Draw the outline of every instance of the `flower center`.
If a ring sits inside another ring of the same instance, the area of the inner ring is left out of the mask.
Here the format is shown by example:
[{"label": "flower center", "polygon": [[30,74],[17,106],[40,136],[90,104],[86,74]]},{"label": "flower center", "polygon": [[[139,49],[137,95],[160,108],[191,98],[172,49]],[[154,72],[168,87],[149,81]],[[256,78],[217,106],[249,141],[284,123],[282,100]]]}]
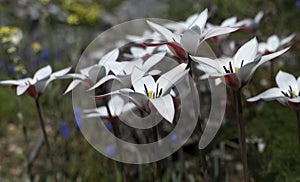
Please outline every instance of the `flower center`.
[{"label": "flower center", "polygon": [[300,95],[298,94],[297,96],[297,93],[293,90],[292,89],[292,88],[289,84],[289,90],[287,92],[281,91],[282,94],[287,97],[291,98],[295,98]]},{"label": "flower center", "polygon": [[160,97],[162,94],[162,88],[159,89],[159,84],[157,84],[156,88],[156,92],[155,92],[152,90],[148,90],[147,86],[144,84],[145,94],[149,97],[147,98],[152,99]]},{"label": "flower center", "polygon": [[151,89],[150,92],[149,90],[147,94],[150,99],[153,99],[153,91]]},{"label": "flower center", "polygon": [[239,69],[243,66],[244,60],[242,60],[240,67],[233,67],[231,62],[230,60],[229,65],[227,69],[226,66],[223,66],[223,68],[225,71],[225,73],[234,73],[238,72]]}]

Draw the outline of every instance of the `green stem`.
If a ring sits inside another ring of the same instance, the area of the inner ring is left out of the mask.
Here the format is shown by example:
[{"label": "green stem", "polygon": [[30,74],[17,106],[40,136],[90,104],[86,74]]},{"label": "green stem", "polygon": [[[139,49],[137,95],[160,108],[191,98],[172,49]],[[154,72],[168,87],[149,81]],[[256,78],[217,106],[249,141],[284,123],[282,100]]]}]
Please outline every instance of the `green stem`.
[{"label": "green stem", "polygon": [[[200,149],[200,154],[199,154],[201,165],[202,166],[201,169],[203,174],[203,178],[205,182],[208,182],[209,180],[207,165],[206,159],[206,155],[203,149]],[[189,69],[190,67],[189,74],[192,79],[189,79],[189,88],[193,88],[193,73],[191,68],[191,64],[192,62],[191,58],[189,58],[188,67]],[[193,99],[196,98],[195,94],[194,89],[191,89],[191,96]],[[201,139],[203,131],[201,123],[200,124],[200,136],[199,138]],[[197,108],[195,103],[193,103],[194,109],[195,109]],[[197,111],[196,110],[193,112],[197,113]]]},{"label": "green stem", "polygon": [[[204,182],[208,182],[209,180],[208,176],[207,163],[206,161],[204,149],[200,149],[200,160],[202,167],[203,178]],[[201,137],[202,135],[202,127],[200,123]]]},{"label": "green stem", "polygon": [[300,109],[297,109],[296,112],[297,116],[297,120],[298,132],[298,136],[299,150],[300,152]]},{"label": "green stem", "polygon": [[[42,131],[45,142],[47,148],[48,156],[50,159],[51,165],[53,170],[54,168],[55,170],[55,167],[52,156],[51,155],[51,149],[48,139],[47,134],[45,128],[44,120],[42,116],[41,108],[39,103],[39,99],[37,98],[35,98],[36,109],[37,111],[40,123],[40,124]],[[54,174],[54,178],[55,182],[57,182],[57,178],[55,172]]]},{"label": "green stem", "polygon": [[[119,128],[118,123],[116,123],[110,110],[108,105],[108,101],[106,100],[104,101],[106,102],[105,106],[107,110],[109,116],[113,121],[111,122],[113,127],[113,132],[117,138],[120,138],[121,137],[121,133]],[[121,162],[116,162],[118,165],[119,170],[121,171],[122,177],[122,181],[125,182],[127,181],[127,177],[124,164]],[[119,141],[116,141],[117,147],[118,149],[116,150],[120,149],[121,147],[118,142]],[[119,153],[120,157],[120,160],[123,161],[122,155],[120,154]]]},{"label": "green stem", "polygon": [[[161,163],[162,162],[158,161],[155,163],[156,171],[156,178],[158,182],[162,182]],[[158,142],[159,137],[158,136],[158,129],[157,124],[154,128],[153,126],[153,133],[154,141],[152,142]]]},{"label": "green stem", "polygon": [[234,93],[236,100],[237,117],[239,126],[239,137],[240,141],[241,155],[243,163],[243,167],[244,179],[245,182],[249,182],[248,166],[247,157],[246,143],[245,130],[245,124],[243,116],[243,112],[241,98],[241,89],[239,89]]}]

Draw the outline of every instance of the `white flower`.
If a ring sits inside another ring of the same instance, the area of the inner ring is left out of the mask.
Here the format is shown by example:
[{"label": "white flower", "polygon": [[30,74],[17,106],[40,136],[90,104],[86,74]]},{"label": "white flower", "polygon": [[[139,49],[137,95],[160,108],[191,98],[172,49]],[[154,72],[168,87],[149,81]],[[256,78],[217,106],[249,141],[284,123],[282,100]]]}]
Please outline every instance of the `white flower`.
[{"label": "white flower", "polygon": [[116,80],[120,82],[125,86],[131,86],[131,84],[127,82],[131,80],[131,75],[135,67],[136,67],[144,71],[144,72],[148,72],[148,74],[155,75],[160,73],[160,71],[156,70],[149,71],[152,67],[161,61],[165,56],[166,52],[160,52],[155,54],[154,54],[147,59],[145,60],[141,59],[137,59],[132,61],[126,61],[120,62],[122,65],[122,71],[117,75],[116,76],[112,75],[108,75],[103,77],[98,81],[92,85],[91,86],[88,90],[89,91],[93,90],[110,80]]},{"label": "white flower", "polygon": [[271,53],[276,51],[283,47],[284,46],[290,43],[295,36],[297,34],[293,33],[292,34],[280,40],[278,36],[277,35],[273,35],[268,38],[266,42],[259,43],[258,51],[263,54],[267,53]]},{"label": "white flower", "polygon": [[98,98],[102,98],[111,95],[117,94],[121,94],[128,97],[136,106],[148,112],[153,111],[153,106],[159,114],[172,124],[175,113],[175,109],[173,100],[171,94],[171,88],[182,78],[188,73],[188,70],[185,70],[187,64],[182,63],[159,77],[158,80],[155,81],[153,77],[142,70],[135,68],[131,76],[132,83],[133,89],[124,88],[119,90],[114,91],[110,93],[94,97]]},{"label": "white flower", "polygon": [[87,85],[91,87],[104,77],[106,78],[105,82],[112,79],[119,79],[114,76],[115,75],[110,75],[106,76],[110,71],[115,74],[119,74],[123,70],[123,66],[120,62],[116,62],[117,59],[119,55],[119,51],[118,49],[114,49],[106,54],[99,60],[98,64],[93,65],[86,68],[81,69],[79,73],[74,73],[66,75],[64,78],[72,78],[74,79],[69,85],[64,94],[66,94],[73,90],[73,89],[81,83],[87,84]]},{"label": "white flower", "polygon": [[97,108],[91,109],[85,109],[84,112],[88,114],[85,115],[85,118],[88,118],[99,117],[113,119],[110,117],[119,117],[122,113],[126,112],[132,108],[133,108],[133,104],[131,103],[129,103],[125,104],[125,102],[123,98],[121,96],[117,95],[113,95],[111,99],[108,102],[108,107],[109,111],[108,111],[106,106],[101,106]]},{"label": "white flower", "polygon": [[243,27],[251,30],[254,29],[258,28],[259,25],[264,15],[264,14],[261,10],[260,13],[259,11],[253,19],[251,18],[247,18],[236,23],[236,26],[241,27]]},{"label": "white flower", "polygon": [[281,71],[280,70],[276,76],[276,82],[278,87],[271,88],[254,97],[247,99],[247,101],[252,102],[262,99],[268,101],[272,100],[276,100],[283,104],[296,108],[299,107],[300,103],[300,76],[296,81],[296,78],[292,75],[288,73]]},{"label": "white flower", "polygon": [[[208,23],[207,24],[207,29],[210,30],[208,29],[213,29],[219,27],[238,27],[236,23],[237,23],[237,17],[233,16],[235,17],[231,17],[226,19],[219,25],[215,25]],[[228,37],[229,33],[227,34],[225,34],[217,36],[215,38],[216,41],[220,41],[223,40]]]},{"label": "white flower", "polygon": [[203,57],[190,57],[195,61],[201,64],[204,64],[210,67],[208,73],[214,78],[224,78],[225,83],[229,86],[234,89],[238,89],[244,86],[249,82],[257,68],[264,63],[277,57],[283,54],[289,50],[289,48],[284,49],[271,54],[265,55],[261,57],[258,54],[258,43],[255,37],[249,41],[244,44],[236,53],[232,58],[227,57],[214,60],[209,58]]},{"label": "white flower", "polygon": [[55,72],[52,73],[52,69],[49,65],[40,69],[34,74],[33,78],[27,78],[16,80],[10,80],[0,81],[0,84],[5,85],[11,85],[16,86],[17,95],[21,95],[25,93],[26,91],[31,96],[35,98],[39,97],[43,92],[49,83],[53,80],[62,78],[65,75],[71,70],[71,67],[66,68],[59,71]]},{"label": "white flower", "polygon": [[187,21],[180,22],[168,23],[163,26],[175,32],[176,33],[182,33],[189,28],[194,27],[192,26],[196,26],[203,27],[204,28],[206,21],[208,17],[208,9],[204,9],[200,14],[196,13],[190,16],[185,20]]},{"label": "white flower", "polygon": [[159,45],[168,45],[171,50],[179,57],[183,59],[187,59],[188,53],[192,55],[196,54],[199,47],[204,41],[210,38],[230,33],[235,31],[239,29],[238,28],[226,27],[220,27],[220,26],[209,29],[205,29],[205,27],[208,15],[207,14],[207,10],[206,10],[201,13],[200,19],[197,19],[197,23],[196,23],[190,28],[184,31],[182,35],[177,34],[172,32],[166,28],[153,22],[147,21],[148,25],[155,31],[162,35],[162,37],[168,42],[160,43],[156,44]]}]

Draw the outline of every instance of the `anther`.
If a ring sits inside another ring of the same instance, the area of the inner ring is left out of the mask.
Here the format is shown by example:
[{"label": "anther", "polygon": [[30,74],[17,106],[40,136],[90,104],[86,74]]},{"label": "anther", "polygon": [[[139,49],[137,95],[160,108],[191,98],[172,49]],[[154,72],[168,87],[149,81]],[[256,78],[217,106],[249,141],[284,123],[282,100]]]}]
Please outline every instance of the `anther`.
[{"label": "anther", "polygon": [[231,73],[235,73],[233,71],[233,68],[231,62],[229,62],[229,66]]}]

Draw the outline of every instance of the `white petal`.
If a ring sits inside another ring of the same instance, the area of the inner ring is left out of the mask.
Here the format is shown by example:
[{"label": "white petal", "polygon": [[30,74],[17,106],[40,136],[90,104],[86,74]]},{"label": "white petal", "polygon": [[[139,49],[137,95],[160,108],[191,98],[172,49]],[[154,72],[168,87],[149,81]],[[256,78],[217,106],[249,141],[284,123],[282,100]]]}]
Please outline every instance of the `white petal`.
[{"label": "white petal", "polygon": [[42,80],[50,76],[52,72],[52,70],[51,66],[47,65],[49,66],[46,66],[38,70],[35,74],[33,78],[33,80]]},{"label": "white petal", "polygon": [[70,71],[72,67],[69,67],[55,72],[50,76],[56,77],[60,77],[65,75]]},{"label": "white petal", "polygon": [[244,60],[243,65],[245,65],[249,63],[254,61],[257,54],[258,47],[258,43],[256,38],[254,36],[254,38],[244,44],[237,52],[234,56],[233,61],[234,59],[234,67],[240,68],[241,66],[242,60],[243,62]]},{"label": "white petal", "polygon": [[171,123],[172,123],[174,118],[175,112],[175,110],[173,100],[171,95],[166,95],[166,96],[155,99],[150,99],[150,101],[154,106],[163,118],[164,118]]},{"label": "white petal", "polygon": [[49,79],[47,80],[45,80],[37,81],[34,85],[35,88],[38,93],[43,93],[49,83],[50,83],[49,80],[52,81]]},{"label": "white petal", "polygon": [[106,76],[101,79],[90,88],[86,91],[90,91],[95,89],[105,83],[110,80],[116,80],[122,83],[120,79],[117,77],[113,75],[108,75]]},{"label": "white petal", "polygon": [[142,70],[146,72],[152,68],[152,67],[158,63],[165,57],[166,53],[167,52],[159,52],[161,53],[154,54],[146,60],[141,68]]},{"label": "white petal", "polygon": [[258,61],[254,61],[254,62],[249,63],[240,68],[237,73],[239,78],[240,78],[241,82],[244,84],[248,83],[248,82],[252,77],[255,71],[256,67],[258,63]]},{"label": "white petal", "polygon": [[254,19],[254,22],[257,24],[259,24],[264,15],[264,12],[260,11],[261,12],[258,12]]},{"label": "white petal", "polygon": [[121,63],[123,62],[110,62],[104,65],[106,69],[106,76],[110,70],[111,71],[116,75],[122,75],[123,73],[124,68],[124,64]]},{"label": "white petal", "polygon": [[248,102],[252,102],[257,101],[261,99],[266,100],[268,101],[277,99],[281,97],[284,97],[282,93],[281,94],[281,89],[277,88],[273,88],[269,89],[265,91],[254,97],[247,99]]},{"label": "white petal", "polygon": [[43,87],[45,87],[42,89],[46,88],[49,83],[56,79],[62,78],[60,79],[65,79],[64,77],[71,69],[71,67],[70,67],[57,71],[52,74],[51,74],[50,78],[46,81]]},{"label": "white petal", "polygon": [[73,80],[69,85],[64,93],[64,95],[68,93],[74,89],[77,85],[81,83],[81,80]]},{"label": "white petal", "polygon": [[264,42],[260,43],[258,45],[258,52],[262,54],[263,54],[267,51],[268,47],[267,49],[267,44]]},{"label": "white petal", "polygon": [[202,11],[192,24],[191,23],[190,27],[197,26],[200,28],[201,32],[203,31],[208,18],[208,10],[206,7],[206,9]]},{"label": "white petal", "polygon": [[106,54],[99,60],[98,64],[100,65],[104,65],[105,63],[107,64],[109,62],[115,62],[117,59],[119,55],[119,49],[115,49],[111,51]]},{"label": "white petal", "polygon": [[[201,64],[204,64],[212,68],[213,69],[217,70],[215,71],[220,73],[224,72],[224,71],[221,64],[217,61],[206,57],[195,57],[191,56],[192,60],[193,60],[200,64],[199,66],[199,67],[203,66]],[[208,71],[211,72],[211,70]],[[204,71],[206,70],[201,70]]]},{"label": "white petal", "polygon": [[133,84],[134,83],[141,78],[146,74],[145,71],[144,71],[137,67],[135,67],[132,72],[131,77],[131,83]]},{"label": "white petal", "polygon": [[32,85],[27,84],[29,85],[21,85],[17,86],[16,90],[17,88],[17,94],[18,96],[21,95],[27,91],[27,89]]},{"label": "white petal", "polygon": [[123,109],[125,103],[123,98],[122,97],[118,95],[114,95],[109,101],[108,104],[110,111],[113,117],[114,116],[119,116],[121,113]]},{"label": "white petal", "polygon": [[[186,19],[185,24],[190,27],[192,26],[192,25],[196,20],[199,16],[199,15],[200,14],[196,13],[190,16]],[[187,27],[184,29],[183,30],[187,29]]]},{"label": "white petal", "polygon": [[118,92],[124,96],[128,97],[131,102],[136,106],[139,107],[139,108],[144,110],[145,108],[148,112],[149,109],[148,104],[147,106],[149,99],[145,94],[144,94],[131,91],[127,92],[129,91],[125,90],[127,91],[121,90],[122,91]]},{"label": "white petal", "polygon": [[136,92],[141,93],[147,95],[149,94],[145,92],[145,85],[146,87],[149,93],[149,91],[150,91],[154,92],[156,88],[155,87],[155,81],[153,77],[149,75],[147,76],[145,76],[137,80],[133,83],[132,82],[133,86],[133,87],[135,91]]},{"label": "white petal", "polygon": [[252,71],[252,72],[256,70],[258,67],[266,62],[271,60],[287,52],[290,48],[289,46],[288,48],[286,48],[282,50],[275,52],[271,54],[269,54],[262,56],[260,60],[253,70]]},{"label": "white petal", "polygon": [[60,79],[70,79],[68,78],[77,79],[81,79],[82,80],[86,78],[87,77],[81,74],[75,73],[70,73],[72,74],[67,74],[63,76],[60,77]]},{"label": "white petal", "polygon": [[[164,28],[165,27],[168,29],[172,30],[176,32],[180,32],[179,33],[187,29],[188,29],[187,26],[188,25],[190,24],[186,24],[183,22],[173,22],[175,23],[170,23],[164,24]],[[191,17],[195,19],[196,18],[197,18],[198,15],[196,13],[196,17],[195,17]],[[191,21],[190,25],[192,23]]]},{"label": "white petal", "polygon": [[222,22],[220,26],[223,27],[233,27],[235,24],[237,20],[237,17],[233,16],[235,17],[232,17],[228,18]]},{"label": "white petal", "polygon": [[131,47],[130,50],[131,54],[135,57],[141,58],[142,57],[147,53],[144,48],[136,47]]},{"label": "white petal", "polygon": [[206,79],[210,76],[208,75],[220,73],[214,68],[212,68],[212,67],[205,64],[204,64],[200,63],[202,64],[197,64],[196,67],[198,69],[206,73],[199,78],[204,79]]},{"label": "white petal", "polygon": [[296,35],[297,34],[293,33],[287,37],[283,38],[280,43],[281,46],[285,45],[291,42],[292,40]]},{"label": "white petal", "polygon": [[126,88],[121,89],[117,90],[116,90],[109,93],[104,94],[95,96],[93,97],[97,98],[101,98],[99,99],[105,98],[112,95],[119,95],[117,94],[121,95],[119,94],[124,95],[128,95],[130,93],[134,93],[134,91],[130,89]]},{"label": "white petal", "polygon": [[135,60],[129,61],[124,61],[122,62],[122,66],[121,66],[123,70],[121,71],[125,74],[123,75],[128,75],[132,74],[132,73],[134,69],[134,67],[136,67],[141,68],[143,64],[144,61],[140,58]]},{"label": "white petal", "polygon": [[163,89],[163,93],[164,93],[176,82],[175,78],[179,76],[184,76],[180,74],[186,70],[187,64],[183,63],[181,63],[181,64],[175,67],[169,71],[160,76],[157,81],[157,84],[159,84],[159,87]]},{"label": "white petal", "polygon": [[273,35],[271,36],[267,39],[267,47],[268,51],[272,52],[276,51],[279,47],[280,45],[280,41],[278,37],[279,36]]},{"label": "white petal", "polygon": [[98,67],[100,66],[96,64],[85,68],[83,68],[78,71],[83,75],[87,77],[90,76],[88,74],[90,70],[94,67]]},{"label": "white petal", "polygon": [[155,31],[162,35],[168,42],[172,42],[174,41],[173,39],[175,38],[172,32],[167,29],[166,28],[162,26],[147,20],[148,21],[146,21],[149,26]]},{"label": "white petal", "polygon": [[300,103],[300,97],[298,96],[299,97],[289,99],[290,102],[296,103]]},{"label": "white petal", "polygon": [[91,81],[95,83],[98,80],[102,78],[105,74],[105,68],[103,66],[97,65],[95,66],[94,66],[90,69],[89,69],[88,73],[88,77]]},{"label": "white petal", "polygon": [[86,109],[82,112],[87,113],[85,116],[85,118],[103,117],[108,117],[109,115],[107,111],[107,108],[104,106],[102,106],[97,108],[91,109]]},{"label": "white petal", "polygon": [[236,26],[239,27],[249,27],[253,22],[253,20],[248,18],[243,20],[242,20],[236,23]]},{"label": "white petal", "polygon": [[180,43],[184,49],[188,52],[193,55],[197,52],[199,46],[200,40],[200,35],[191,29],[187,29],[183,34],[180,40]]},{"label": "white petal", "polygon": [[236,31],[240,28],[224,27],[216,27],[214,28],[213,28],[204,33],[203,38],[203,40],[209,39],[209,38],[221,35],[228,34],[232,32]]},{"label": "white petal", "polygon": [[292,75],[286,72],[281,71],[280,70],[276,76],[276,82],[279,88],[286,91],[290,90],[289,86],[290,87],[291,87],[293,91],[295,91],[297,93],[299,92],[297,83],[296,78]]},{"label": "white petal", "polygon": [[152,70],[148,72],[148,74],[153,76],[158,75],[159,75],[163,72],[159,70]]},{"label": "white petal", "polygon": [[0,85],[19,85],[21,82],[18,80],[2,80],[4,81],[0,81]]}]

